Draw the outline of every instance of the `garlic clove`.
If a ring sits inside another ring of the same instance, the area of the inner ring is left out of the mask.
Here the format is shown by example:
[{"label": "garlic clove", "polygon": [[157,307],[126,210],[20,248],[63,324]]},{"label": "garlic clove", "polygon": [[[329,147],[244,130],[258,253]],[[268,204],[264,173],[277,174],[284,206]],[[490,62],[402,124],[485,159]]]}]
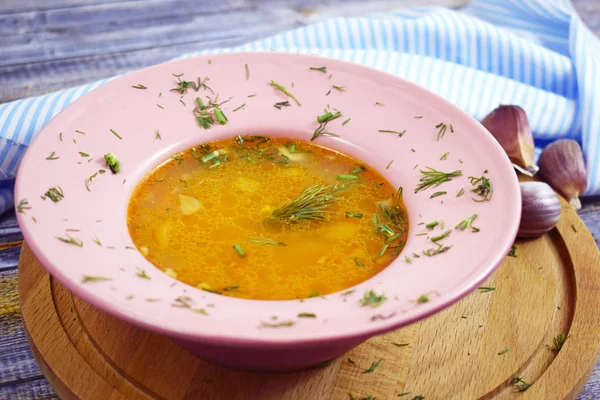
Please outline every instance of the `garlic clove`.
[{"label": "garlic clove", "polygon": [[[514,105],[500,105],[483,119],[482,124],[496,139],[503,148],[511,161],[517,167],[520,167],[528,171],[527,175],[531,176],[536,173],[538,169],[534,162],[534,142],[533,137],[525,111],[521,107]],[[515,168],[522,172],[524,171],[520,168]]]},{"label": "garlic clove", "polygon": [[581,203],[579,199],[579,195],[583,194],[587,188],[587,174],[583,154],[578,142],[570,139],[562,139],[554,142],[545,147],[538,161],[540,168],[540,175],[544,181],[548,182],[553,188],[566,197],[570,204],[576,209],[581,209]]},{"label": "garlic clove", "polygon": [[534,181],[532,182],[521,182],[520,185],[522,200],[522,208],[520,225],[517,236],[521,238],[535,238],[540,236],[552,229],[556,224],[560,217],[562,208],[559,198],[551,187],[547,183]]}]

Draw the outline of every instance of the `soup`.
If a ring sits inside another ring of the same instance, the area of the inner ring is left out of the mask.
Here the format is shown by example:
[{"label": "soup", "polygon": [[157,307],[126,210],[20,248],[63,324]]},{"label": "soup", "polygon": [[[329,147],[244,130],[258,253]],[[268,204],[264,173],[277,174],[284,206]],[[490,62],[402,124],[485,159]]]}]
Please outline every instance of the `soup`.
[{"label": "soup", "polygon": [[405,243],[408,225],[400,189],[394,188],[377,172],[355,159],[340,153],[302,141],[258,136],[238,137],[234,139],[221,140],[195,147],[174,156],[156,168],[138,184],[131,198],[128,210],[128,225],[130,234],[139,251],[152,263],[170,276],[201,289],[234,297],[269,300],[299,299],[327,294],[346,289],[372,277],[387,266],[397,257]]}]

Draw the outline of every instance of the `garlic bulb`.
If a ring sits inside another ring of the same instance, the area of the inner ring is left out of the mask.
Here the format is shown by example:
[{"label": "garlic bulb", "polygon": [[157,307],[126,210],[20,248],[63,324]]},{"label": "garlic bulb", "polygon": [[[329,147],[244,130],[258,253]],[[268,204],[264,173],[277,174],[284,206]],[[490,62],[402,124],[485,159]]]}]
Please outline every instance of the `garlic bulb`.
[{"label": "garlic bulb", "polygon": [[561,213],[561,204],[559,198],[551,187],[543,182],[521,182],[520,185],[522,200],[522,211],[520,224],[517,236],[523,238],[535,238],[540,236],[552,229],[559,220]]},{"label": "garlic bulb", "polygon": [[552,186],[560,193],[565,196],[571,205],[576,209],[581,209],[581,204],[579,197],[587,188],[587,174],[584,160],[581,148],[576,141],[568,139],[563,139],[554,142],[545,147],[539,159],[540,173],[541,177]]},{"label": "garlic bulb", "polygon": [[525,174],[531,176],[536,173],[538,169],[534,162],[534,141],[527,117],[526,113],[521,107],[514,105],[500,105],[483,119],[482,125],[492,134],[503,148],[516,169]]}]

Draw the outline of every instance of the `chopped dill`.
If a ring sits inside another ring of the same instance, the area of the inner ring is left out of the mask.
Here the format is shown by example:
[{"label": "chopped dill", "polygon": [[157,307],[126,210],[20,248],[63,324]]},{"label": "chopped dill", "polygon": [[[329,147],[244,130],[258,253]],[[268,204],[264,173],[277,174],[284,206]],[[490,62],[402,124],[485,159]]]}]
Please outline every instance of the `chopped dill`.
[{"label": "chopped dill", "polygon": [[245,64],[245,74],[246,80],[249,80],[250,78],[250,70],[248,64]]},{"label": "chopped dill", "polygon": [[342,125],[343,126],[345,126],[349,121],[350,123],[351,118],[349,118],[343,122]]},{"label": "chopped dill", "polygon": [[93,283],[105,281],[112,281],[112,278],[109,277],[99,276],[83,275],[82,278],[81,282],[82,284],[89,283]]},{"label": "chopped dill", "polygon": [[363,214],[362,213],[348,212],[349,211],[345,212],[345,217],[348,218],[359,218],[359,219],[363,218]]},{"label": "chopped dill", "polygon": [[105,160],[107,165],[111,170],[113,174],[116,174],[120,172],[120,163],[116,156],[112,153],[109,152],[104,155]]},{"label": "chopped dill", "polygon": [[485,293],[490,292],[495,290],[495,287],[479,287],[480,293]]},{"label": "chopped dill", "polygon": [[409,343],[400,343],[392,342],[392,345],[399,347],[404,347],[409,346]]},{"label": "chopped dill", "polygon": [[111,133],[112,133],[118,138],[121,140],[122,140],[122,138],[115,130],[111,129],[109,129]]},{"label": "chopped dill", "polygon": [[527,390],[531,385],[523,380],[522,377],[517,376],[519,377],[512,378],[514,379],[511,382],[514,386],[517,391],[519,392],[523,392]]},{"label": "chopped dill", "polygon": [[[438,129],[437,139],[438,141],[442,138],[443,138],[448,128],[448,126],[447,124],[442,122],[436,125],[435,128]],[[451,127],[451,132],[453,132],[453,130]],[[452,126],[451,123],[450,126]]]},{"label": "chopped dill", "polygon": [[346,92],[346,90],[344,86],[339,86],[333,85],[332,87],[337,90],[341,92]]},{"label": "chopped dill", "polygon": [[290,92],[283,86],[271,80],[270,85],[282,92],[296,102],[298,106],[301,106],[301,104],[294,95]]},{"label": "chopped dill", "polygon": [[353,180],[357,180],[360,178],[356,175],[350,174],[340,174],[342,175],[338,175],[337,178],[339,180],[345,180],[349,181]]},{"label": "chopped dill", "polygon": [[562,348],[565,342],[568,338],[568,336],[562,333],[553,338],[553,350],[558,353]]},{"label": "chopped dill", "polygon": [[451,172],[447,172],[439,171],[428,166],[426,170],[419,170],[423,176],[419,180],[421,183],[415,188],[415,193],[425,189],[437,187],[443,183],[451,181],[453,177],[462,176],[462,171],[458,170]]},{"label": "chopped dill", "polygon": [[160,133],[158,129],[157,129],[155,133],[155,140],[158,139],[158,140],[162,140],[161,134]]},{"label": "chopped dill", "polygon": [[406,256],[405,257],[405,262],[409,264],[412,264],[412,259],[410,257]]},{"label": "chopped dill", "polygon": [[576,234],[577,232],[577,230],[574,224],[571,224],[571,228]]},{"label": "chopped dill", "polygon": [[463,231],[466,229],[471,228],[473,232],[478,232],[479,230],[478,228],[472,227],[472,223],[478,216],[479,215],[475,214],[473,215],[467,219],[460,222],[455,226],[455,229],[459,229],[459,230]]},{"label": "chopped dill", "polygon": [[507,347],[503,349],[499,352],[498,351],[498,355],[502,355],[510,351],[510,349],[511,348]]},{"label": "chopped dill", "polygon": [[386,133],[390,133],[400,136],[398,137],[402,137],[406,132],[406,130],[402,131],[397,131],[381,129],[377,131],[379,132]]},{"label": "chopped dill", "polygon": [[442,160],[446,160],[448,158],[449,152],[445,152],[447,153],[444,153],[440,159],[440,161]]},{"label": "chopped dill", "polygon": [[89,154],[84,152],[79,151],[80,156],[83,157],[89,157]]},{"label": "chopped dill", "polygon": [[311,369],[319,369],[327,367],[331,365],[333,360],[327,360],[323,362],[316,365],[312,367],[309,368]]},{"label": "chopped dill", "polygon": [[362,372],[365,374],[374,372],[379,366],[382,360],[381,358],[379,361],[373,362],[371,366]]},{"label": "chopped dill", "polygon": [[389,169],[392,164],[393,164],[394,160],[391,160],[386,167],[386,169]]},{"label": "chopped dill", "polygon": [[517,248],[515,245],[512,245],[511,249],[508,254],[508,256],[516,258],[517,256],[516,252]]},{"label": "chopped dill", "polygon": [[375,105],[381,106],[385,106],[385,104],[379,102],[375,102]]},{"label": "chopped dill", "polygon": [[359,165],[359,166],[352,170],[351,173],[351,174],[355,175],[361,172],[365,171],[366,168],[362,165]]},{"label": "chopped dill", "polygon": [[464,190],[462,187],[459,192],[458,192],[456,196],[457,198],[463,195],[464,194]]},{"label": "chopped dill", "polygon": [[440,196],[442,196],[448,193],[445,191],[439,191],[434,193],[430,196],[430,198],[434,198]]},{"label": "chopped dill", "polygon": [[363,267],[366,266],[362,263],[358,261],[358,257],[355,257],[354,260],[355,264],[359,267]]},{"label": "chopped dill", "polygon": [[373,290],[369,290],[368,292],[365,292],[361,300],[360,301],[361,306],[365,307],[368,306],[374,308],[378,307],[382,304],[387,300],[386,296],[382,293],[381,295],[376,294]]},{"label": "chopped dill", "polygon": [[53,151],[47,158],[46,156],[46,160],[56,160],[60,158],[61,157],[55,157],[55,152]]},{"label": "chopped dill", "polygon": [[150,280],[152,278],[146,273],[147,272],[143,269],[138,268],[138,272],[136,273],[136,277],[137,276],[144,279]]},{"label": "chopped dill", "polygon": [[240,244],[234,244],[233,247],[234,250],[240,258],[243,258],[247,256],[247,255],[242,248]]},{"label": "chopped dill", "polygon": [[286,100],[287,101],[278,102],[274,104],[274,107],[280,110],[283,108],[281,107],[290,107],[291,105],[291,103],[290,102]]},{"label": "chopped dill", "polygon": [[317,315],[313,313],[303,312],[302,312],[297,315],[297,316],[301,318],[316,318],[317,316]]},{"label": "chopped dill", "polygon": [[101,247],[103,246],[100,240],[96,237],[93,240],[93,242],[97,244],[97,245]]},{"label": "chopped dill", "polygon": [[157,103],[156,106],[160,108],[160,109],[164,109],[164,107]]},{"label": "chopped dill", "polygon": [[323,73],[327,73],[327,70],[325,66],[321,67],[310,67],[309,69],[313,71],[318,71]]},{"label": "chopped dill", "polygon": [[79,130],[75,130],[76,133],[84,135],[87,133],[84,132]]},{"label": "chopped dill", "polygon": [[478,178],[469,176],[470,183],[477,187],[471,191],[481,198],[479,199],[472,199],[477,202],[490,201],[492,197],[493,193],[493,189],[491,183],[489,179],[483,176]]},{"label": "chopped dill", "polygon": [[253,244],[264,246],[286,246],[286,243],[276,241],[268,238],[255,237],[248,239],[248,242],[255,243]]},{"label": "chopped dill", "polygon": [[64,194],[62,188],[59,186],[56,187],[53,187],[48,190],[43,196],[40,196],[42,200],[45,200],[46,198],[50,198],[55,204],[64,198]]},{"label": "chopped dill", "polygon": [[138,85],[132,85],[132,88],[145,90],[146,88],[147,90],[147,87],[141,84],[136,84]]},{"label": "chopped dill", "polygon": [[71,236],[68,234],[66,234],[66,238],[60,237],[56,237],[58,240],[64,243],[74,245],[78,247],[83,247],[83,241],[77,238],[75,238]]}]

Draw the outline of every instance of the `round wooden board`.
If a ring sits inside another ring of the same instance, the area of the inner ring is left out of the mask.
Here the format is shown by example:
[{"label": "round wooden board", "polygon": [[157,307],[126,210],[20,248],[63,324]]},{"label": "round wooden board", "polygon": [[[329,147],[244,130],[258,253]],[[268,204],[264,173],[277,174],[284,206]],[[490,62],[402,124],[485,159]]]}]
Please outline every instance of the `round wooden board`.
[{"label": "round wooden board", "polygon": [[[33,353],[44,374],[60,396],[65,399],[226,399],[351,399],[350,394],[360,400],[368,395],[381,399],[391,399],[402,393],[411,392],[400,399],[410,399],[421,394],[426,400],[441,399],[575,399],[582,389],[594,366],[600,350],[600,255],[594,240],[574,210],[565,205],[563,214],[556,229],[536,241],[517,242],[517,258],[508,257],[497,271],[483,286],[495,287],[494,291],[485,292],[475,291],[453,306],[427,319],[391,333],[373,338],[325,367],[296,373],[268,374],[234,371],[204,362],[162,336],[144,331],[101,312],[74,296],[46,272],[24,244],[19,265],[19,288],[24,324]],[[559,354],[552,349],[553,338],[561,333],[569,334],[568,338]],[[517,375],[532,385],[527,391],[518,392],[512,382]],[[379,359],[381,364],[371,373],[362,373]]]}]

